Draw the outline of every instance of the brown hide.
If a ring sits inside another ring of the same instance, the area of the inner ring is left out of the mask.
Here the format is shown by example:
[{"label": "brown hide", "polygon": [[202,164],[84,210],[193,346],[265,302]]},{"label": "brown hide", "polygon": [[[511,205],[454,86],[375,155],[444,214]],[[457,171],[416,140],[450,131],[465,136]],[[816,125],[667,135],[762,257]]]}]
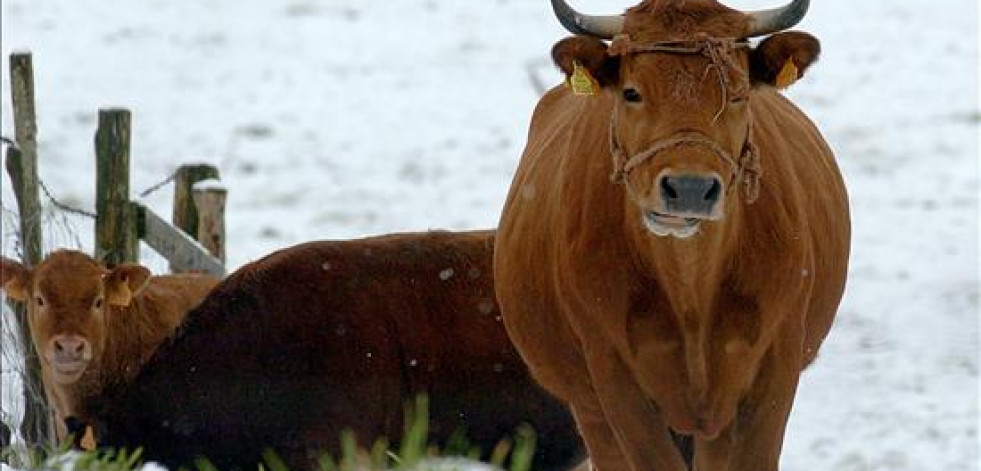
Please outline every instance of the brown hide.
[{"label": "brown hide", "polygon": [[[801,370],[812,360],[830,327],[843,291],[849,248],[850,228],[846,191],[829,147],[809,119],[774,88],[799,78],[817,56],[818,41],[805,33],[776,33],[756,48],[735,41],[748,27],[742,14],[707,0],[649,0],[627,12],[622,32],[610,45],[584,35],[560,41],[552,52],[558,66],[571,75],[577,62],[593,73],[602,88],[596,97],[578,96],[562,85],[542,97],[532,119],[529,137],[500,222],[495,259],[497,295],[510,336],[536,379],[571,406],[598,471],[684,470],[776,471],[784,432]],[[688,181],[710,182],[685,209],[674,204]],[[687,436],[695,454],[679,453],[672,434]]]},{"label": "brown hide", "polygon": [[221,469],[254,469],[263,449],[272,448],[285,458],[292,469],[316,469],[316,457],[324,450],[337,457],[342,429],[352,428],[362,446],[384,436],[396,441],[402,434],[403,405],[421,392],[429,395],[432,439],[442,444],[461,426],[469,439],[488,453],[497,441],[513,434],[519,423],[529,422],[539,434],[535,470],[567,469],[584,457],[584,449],[567,408],[536,385],[508,340],[494,298],[492,276],[493,232],[457,233],[435,232],[386,236],[360,240],[313,242],[278,251],[233,273],[190,315],[171,341],[165,343],[132,384],[119,386],[114,394],[91,401],[99,444],[144,448],[146,457],[174,467],[193,463],[195,457],[205,455]]},{"label": "brown hide", "polygon": [[65,419],[78,414],[77,406],[81,398],[96,393],[108,382],[131,379],[161,341],[174,330],[188,311],[199,303],[219,279],[204,275],[182,275],[150,276],[148,269],[128,263],[109,270],[82,252],[61,250],[50,254],[36,267],[29,269],[17,262],[4,258],[0,260],[3,288],[9,298],[27,302],[28,318],[32,341],[41,359],[42,379],[49,402],[55,410],[57,435],[60,440],[66,438]]}]

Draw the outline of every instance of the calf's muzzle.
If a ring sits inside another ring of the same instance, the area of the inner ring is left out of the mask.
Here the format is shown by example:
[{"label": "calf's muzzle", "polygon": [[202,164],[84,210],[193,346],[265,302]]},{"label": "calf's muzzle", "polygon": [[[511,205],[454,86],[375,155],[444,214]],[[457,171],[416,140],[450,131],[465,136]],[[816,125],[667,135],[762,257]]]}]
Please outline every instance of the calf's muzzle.
[{"label": "calf's muzzle", "polygon": [[54,350],[54,360],[59,363],[69,364],[80,362],[86,360],[85,355],[88,344],[87,340],[82,337],[73,335],[61,335],[52,339]]}]

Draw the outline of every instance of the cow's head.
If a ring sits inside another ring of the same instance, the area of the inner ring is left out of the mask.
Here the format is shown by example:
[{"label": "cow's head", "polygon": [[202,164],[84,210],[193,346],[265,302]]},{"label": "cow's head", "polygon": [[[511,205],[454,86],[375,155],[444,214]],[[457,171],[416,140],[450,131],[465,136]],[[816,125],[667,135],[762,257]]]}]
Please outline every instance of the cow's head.
[{"label": "cow's head", "polygon": [[[708,221],[719,221],[731,214],[739,197],[750,204],[757,198],[760,171],[752,136],[752,119],[748,106],[754,87],[785,87],[799,78],[818,56],[819,44],[813,36],[798,32],[780,32],[802,20],[809,0],[795,0],[783,8],[747,13],[727,8],[713,0],[648,0],[621,15],[605,16],[583,15],[573,10],[562,0],[551,0],[562,24],[577,36],[566,38],[553,46],[553,60],[583,92],[609,93],[616,102],[610,122],[610,142],[614,160],[614,180],[625,185],[630,198],[632,218],[655,234],[687,238],[697,233],[700,225]],[[773,34],[756,46],[751,46],[747,38]]]},{"label": "cow's head", "polygon": [[63,250],[52,253],[41,263],[32,269],[10,259],[0,258],[0,283],[8,297],[27,303],[29,327],[35,347],[56,383],[66,385],[75,383],[92,363],[99,364],[106,342],[106,325],[111,306],[127,306],[138,291],[143,288],[150,276],[150,271],[139,265],[123,264],[110,271],[82,252]]}]

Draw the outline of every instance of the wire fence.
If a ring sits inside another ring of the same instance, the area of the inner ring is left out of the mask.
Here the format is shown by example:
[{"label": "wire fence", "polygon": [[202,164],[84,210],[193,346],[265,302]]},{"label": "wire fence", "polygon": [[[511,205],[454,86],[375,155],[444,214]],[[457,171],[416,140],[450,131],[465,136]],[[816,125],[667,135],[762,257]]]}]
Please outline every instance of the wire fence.
[{"label": "wire fence", "polygon": [[[30,339],[22,339],[18,333],[14,313],[3,294],[0,298],[0,421],[12,432],[14,443],[23,443],[19,433],[24,414],[24,399],[27,369],[24,359]],[[42,212],[28,217],[40,218],[43,235],[43,254],[58,249],[72,249],[90,252],[90,243],[83,242],[83,231],[92,232],[95,215],[59,202],[48,190],[43,190],[49,204],[42,204]],[[19,235],[20,216],[16,210],[7,207],[5,201],[0,201],[0,240],[0,254],[11,259],[24,260],[24,250]],[[167,273],[169,265],[166,259],[151,249],[144,247],[140,254],[140,263],[155,273]],[[44,390],[32,390],[27,393],[36,398],[44,397]],[[155,192],[172,180],[172,176],[168,181],[151,190]]]},{"label": "wire fence", "polygon": [[[30,340],[19,336],[13,310],[4,295],[0,301],[0,422],[4,423],[13,434],[15,440],[19,441],[19,431],[24,412],[24,385],[29,384],[24,359]],[[67,248],[83,250],[84,245],[80,236],[79,227],[92,223],[87,217],[73,212],[67,212],[53,205],[43,207],[41,212],[28,217],[40,218],[45,252],[60,248]],[[20,214],[6,206],[5,202],[0,202],[0,220],[2,224],[0,253],[9,258],[23,260],[24,250],[18,232]],[[31,390],[26,392],[37,399],[44,396],[44,390]]]},{"label": "wire fence", "polygon": [[[24,412],[24,380],[27,376],[24,353],[30,339],[21,339],[17,331],[14,314],[5,296],[0,296],[0,384],[0,421],[12,431],[16,439]],[[87,236],[83,238],[82,233],[91,233],[96,216],[95,212],[65,203],[55,195],[44,181],[39,179],[39,183],[44,199],[40,213],[25,216],[29,219],[38,217],[42,230],[43,254],[58,249],[72,249],[90,252],[86,247],[92,245]],[[6,201],[0,201],[0,255],[13,259],[23,260],[25,255],[19,232],[21,216],[16,209],[8,207]],[[168,272],[168,260],[146,247],[140,254],[141,264],[157,273]],[[145,198],[174,182],[177,171],[139,193],[139,198]],[[14,145],[10,139],[0,136],[0,144]],[[28,392],[37,397],[42,397],[42,390]]]},{"label": "wire fence", "polygon": [[[38,183],[45,197],[51,205],[60,210],[65,212],[92,219],[96,219],[97,216],[94,211],[77,208],[63,202],[59,198],[55,197],[44,181],[39,178]],[[178,172],[175,170],[168,175],[162,180],[137,193],[139,198],[145,198],[162,189],[175,180],[177,176]],[[11,139],[4,136],[0,136],[0,144],[18,149],[16,143]],[[6,227],[18,227],[15,219],[14,224]],[[7,211],[5,207],[3,211]]]},{"label": "wire fence", "polygon": [[[107,198],[97,197],[94,204],[99,210],[78,207],[78,203],[70,204],[58,197],[48,184],[33,172],[29,179],[36,179],[36,191],[41,191],[41,202],[35,209],[21,209],[20,202],[0,199],[0,255],[17,260],[34,260],[33,246],[29,257],[20,233],[22,227],[38,227],[41,234],[40,254],[47,254],[56,249],[73,249],[88,253],[98,252],[106,228],[99,226],[117,214],[101,205]],[[0,421],[12,432],[14,444],[36,441],[28,430],[22,433],[22,422],[29,422],[26,427],[33,428],[38,417],[43,417],[32,404],[45,404],[43,387],[35,387],[37,378],[35,368],[30,335],[23,332],[20,306],[10,303],[5,294],[0,296],[0,398]],[[202,260],[189,258],[188,254],[205,253],[203,248],[185,243],[188,247],[169,245],[174,238],[184,242],[187,236],[177,237],[159,228],[154,232],[142,227],[154,238],[144,238],[146,244],[126,245],[131,253],[125,259],[139,259],[141,264],[157,274],[174,270],[178,259],[182,270],[196,269],[192,264]],[[217,168],[203,165],[185,165],[175,170],[158,182],[137,193],[139,199],[144,199],[169,186],[175,188],[175,225],[177,225],[178,187],[190,196],[190,185],[204,177],[188,177],[205,170],[217,177]],[[1,156],[18,155],[10,149],[20,150],[12,139],[0,135]],[[126,208],[139,209],[142,218],[153,213],[135,201],[126,201]],[[11,183],[18,185],[21,177],[15,163],[9,170]],[[114,188],[125,188],[125,200],[129,200],[128,171],[112,177],[125,179],[126,184]],[[214,214],[223,214],[223,193],[220,206],[214,205],[208,209],[218,209]],[[134,242],[145,236],[130,232]],[[193,205],[195,201],[186,196],[181,202]],[[127,226],[124,231],[136,231],[136,224],[131,228]],[[98,184],[100,190],[114,184]],[[193,231],[180,225],[178,230]],[[42,425],[38,436],[44,436]],[[224,241],[223,231],[218,240]],[[25,210],[32,214],[19,214]],[[127,168],[109,165],[110,168]],[[174,247],[185,250],[179,253]]]}]

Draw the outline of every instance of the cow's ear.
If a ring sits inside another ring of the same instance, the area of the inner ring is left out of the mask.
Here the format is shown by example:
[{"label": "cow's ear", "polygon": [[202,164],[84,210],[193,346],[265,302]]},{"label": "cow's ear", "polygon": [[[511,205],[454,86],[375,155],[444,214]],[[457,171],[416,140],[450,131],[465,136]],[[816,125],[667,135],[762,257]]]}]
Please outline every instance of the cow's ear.
[{"label": "cow's ear", "polygon": [[9,298],[20,301],[26,301],[30,295],[29,291],[31,275],[31,271],[20,263],[5,257],[0,257],[0,286]]},{"label": "cow's ear", "polygon": [[614,84],[618,81],[619,69],[619,58],[610,56],[607,52],[609,47],[602,41],[596,38],[585,36],[573,36],[563,39],[554,45],[552,51],[553,60],[566,76],[567,79],[575,88],[577,81],[594,80],[596,85],[601,88]]},{"label": "cow's ear", "polygon": [[136,264],[130,264],[126,263],[118,266],[105,275],[104,280],[106,300],[112,305],[123,306],[128,306],[136,294],[145,287],[151,276],[151,272],[146,268]]},{"label": "cow's ear", "polygon": [[768,85],[780,88],[786,88],[802,77],[807,69],[817,60],[820,53],[820,43],[814,36],[801,32],[783,32],[772,35],[760,43],[750,54],[750,74],[754,85]]}]

